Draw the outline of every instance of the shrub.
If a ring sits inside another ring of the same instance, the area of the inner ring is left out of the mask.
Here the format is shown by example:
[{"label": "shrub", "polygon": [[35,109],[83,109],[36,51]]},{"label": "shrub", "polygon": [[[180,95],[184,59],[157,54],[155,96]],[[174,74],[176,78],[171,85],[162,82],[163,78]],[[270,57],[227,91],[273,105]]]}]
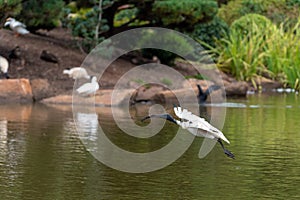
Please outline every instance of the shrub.
[{"label": "shrub", "polygon": [[242,9],[242,1],[244,0],[231,0],[233,1],[229,1],[228,4],[225,4],[220,7],[218,12],[218,16],[222,19],[229,25],[231,25],[231,23],[242,16],[239,11]]},{"label": "shrub", "polygon": [[50,29],[59,25],[64,5],[64,1],[62,0],[49,0],[45,1],[35,0],[27,0],[29,1],[24,1],[22,4],[23,8],[21,12],[18,16],[17,18],[19,19],[26,24],[29,30],[34,31],[41,28],[48,29]]},{"label": "shrub", "polygon": [[[270,26],[274,26],[272,22],[267,18],[261,15],[257,14],[248,14],[234,21],[231,26],[230,29],[236,31],[241,34],[246,35],[253,33],[253,31],[257,30],[261,33],[260,29],[265,30]],[[257,26],[257,28],[253,28],[253,25]]]},{"label": "shrub", "polygon": [[191,34],[191,36],[197,40],[200,40],[205,42],[212,46],[214,46],[214,40],[216,39],[220,39],[220,38],[225,36],[225,34],[228,34],[229,28],[228,26],[223,20],[216,16],[213,20],[208,22],[200,23],[196,25],[195,26],[194,30]]},{"label": "shrub", "polygon": [[[167,49],[174,49],[180,50],[181,54],[187,54],[194,53],[194,49],[193,48],[185,38],[181,36],[174,32],[169,32],[169,31],[162,35],[153,35],[152,31],[148,31],[144,33],[144,34],[140,39],[138,46],[140,47],[144,47],[150,45],[157,47],[161,46],[166,48]],[[142,51],[144,56],[147,57],[152,58],[153,56],[157,56],[163,64],[173,64],[174,60],[179,56],[171,52],[159,49],[147,48],[149,49],[143,49]]]},{"label": "shrub", "polygon": [[298,6],[299,8],[300,4],[300,0],[286,0],[286,4],[289,6]]},{"label": "shrub", "polygon": [[300,88],[299,82],[300,74],[300,49],[299,45],[300,37],[300,22],[297,22],[290,30],[286,31],[283,24],[281,24],[280,29],[272,29],[272,34],[266,35],[266,44],[264,47],[265,54],[264,59],[264,64],[275,79],[276,78],[282,82],[295,89],[299,90]]},{"label": "shrub", "polygon": [[210,48],[209,53],[216,57],[217,65],[221,70],[229,72],[235,76],[239,80],[253,81],[256,76],[262,76],[266,75],[283,83],[297,90],[300,90],[300,84],[299,80],[300,74],[300,48],[299,44],[300,38],[300,21],[291,28],[285,31],[285,26],[283,22],[278,28],[274,25],[267,26],[263,29],[253,21],[251,25],[252,30],[247,33],[249,34],[241,34],[238,28],[231,29],[229,35],[216,41],[216,47],[212,47],[206,44]]},{"label": "shrub", "polygon": [[[83,39],[80,45],[82,49],[86,52],[88,52],[93,48],[99,43],[104,40],[104,37],[99,37],[97,42],[95,39],[95,28],[98,22],[98,17],[99,9],[98,7],[94,7],[92,8],[82,8],[76,12],[75,17],[69,19],[65,22],[67,25],[72,31],[73,36],[82,37]],[[109,28],[106,24],[107,20],[103,19],[101,21],[102,24],[100,28],[100,33],[101,33],[108,30]]]},{"label": "shrub", "polygon": [[249,38],[242,35],[237,31],[234,28],[227,37],[216,41],[216,48],[211,47],[210,53],[213,53],[214,56],[217,57],[217,65],[222,71],[229,72],[235,76],[239,80],[247,80],[245,81],[253,80],[256,76],[264,71],[264,67],[261,59],[263,55],[261,50],[264,45],[264,39],[258,34],[252,34]]},{"label": "shrub", "polygon": [[249,13],[254,13],[262,15],[268,18],[277,25],[284,21],[293,21],[292,26],[295,24],[299,15],[299,4],[295,3],[289,3],[289,1],[298,1],[296,0],[267,0],[269,1],[261,0],[232,0],[226,5],[222,5],[219,11],[218,16],[230,25],[232,24],[232,22]]},{"label": "shrub", "polygon": [[136,15],[138,11],[138,9],[137,8],[133,8],[131,9],[127,9],[119,11],[121,12],[116,13],[114,20],[114,26],[116,27],[121,26],[121,25],[129,22],[136,17]]},{"label": "shrub", "polygon": [[163,25],[168,26],[172,24],[181,24],[183,21],[187,25],[192,26],[200,21],[210,20],[214,18],[218,11],[218,5],[216,1],[212,0],[187,0],[183,1],[173,0],[160,0],[155,2],[152,10],[157,18],[162,21]]},{"label": "shrub", "polygon": [[[207,22],[213,20],[218,10],[218,3],[214,0],[186,0],[182,1],[174,0],[143,0],[145,1],[137,0],[124,1],[116,0],[103,0],[102,9],[102,19],[106,19],[101,22],[101,27],[102,29],[99,34],[99,37],[109,37],[124,31],[139,27],[149,26],[158,27],[165,27],[183,32],[189,33],[193,32],[195,25],[201,23],[207,23],[198,29],[203,29],[201,33],[208,30],[207,29],[212,25]],[[76,1],[77,6],[69,7],[66,12],[71,12],[72,16],[76,16],[71,21],[69,27],[72,28],[74,35],[82,37],[86,40],[90,40],[95,33],[94,29],[95,22],[97,22],[99,17],[95,13],[95,9],[91,7],[98,7],[98,1],[88,0],[88,5],[84,8],[88,11],[84,14],[80,12],[83,9],[77,9],[78,1]],[[159,53],[162,60],[166,60],[162,57],[169,57],[173,60],[173,56],[167,55],[168,53],[157,52]],[[213,22],[212,26],[217,26],[219,21],[217,23]],[[82,3],[85,1],[79,1]]]},{"label": "shrub", "polygon": [[8,1],[0,1],[0,21],[1,19],[0,23],[3,24],[5,21],[7,17],[11,16],[15,16],[20,13],[20,12],[22,8],[21,0],[12,0]]}]

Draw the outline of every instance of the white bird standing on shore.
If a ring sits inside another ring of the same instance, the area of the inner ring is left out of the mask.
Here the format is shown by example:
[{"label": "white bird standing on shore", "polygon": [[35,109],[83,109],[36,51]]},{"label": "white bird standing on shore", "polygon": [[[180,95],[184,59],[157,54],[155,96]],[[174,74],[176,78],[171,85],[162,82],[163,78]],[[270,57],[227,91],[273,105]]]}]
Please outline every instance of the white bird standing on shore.
[{"label": "white bird standing on shore", "polygon": [[83,84],[83,85],[76,89],[77,93],[83,96],[87,96],[91,94],[96,92],[99,88],[99,85],[97,81],[97,77],[93,76],[91,78],[91,82]]},{"label": "white bird standing on shore", "polygon": [[193,114],[187,110],[180,107],[174,107],[174,111],[177,117],[181,119],[180,121],[175,119],[169,114],[161,114],[151,115],[146,117],[141,120],[143,121],[153,117],[166,119],[167,120],[180,126],[181,128],[186,129],[195,136],[208,138],[213,140],[217,140],[220,144],[225,154],[229,157],[234,159],[235,156],[230,151],[225,148],[221,140],[226,141],[229,145],[229,141],[224,135],[221,131],[214,127],[210,124],[203,118],[200,117]]},{"label": "white bird standing on shore", "polygon": [[65,68],[67,69],[63,70],[63,74],[65,74],[69,75],[69,77],[74,79],[74,80],[83,78],[88,79],[90,79],[90,77],[85,69],[86,68],[79,67],[75,67],[73,68]]},{"label": "white bird standing on shore", "polygon": [[9,63],[7,59],[1,56],[0,57],[0,72],[3,73],[6,79],[9,79],[8,71],[9,65]]},{"label": "white bird standing on shore", "polygon": [[5,22],[4,26],[8,26],[9,24],[10,29],[14,31],[17,35],[17,36],[20,35],[28,34],[30,32],[26,29],[26,25],[18,21],[17,21],[13,18],[7,18],[6,22]]}]

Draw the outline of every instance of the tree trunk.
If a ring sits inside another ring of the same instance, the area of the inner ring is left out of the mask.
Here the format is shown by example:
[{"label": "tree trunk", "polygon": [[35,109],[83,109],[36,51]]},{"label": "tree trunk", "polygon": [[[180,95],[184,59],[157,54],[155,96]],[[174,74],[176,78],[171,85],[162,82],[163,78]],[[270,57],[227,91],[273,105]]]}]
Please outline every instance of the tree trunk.
[{"label": "tree trunk", "polygon": [[101,25],[102,15],[102,0],[99,0],[98,8],[99,8],[98,20],[95,31],[95,42],[98,43],[99,35],[99,30]]}]

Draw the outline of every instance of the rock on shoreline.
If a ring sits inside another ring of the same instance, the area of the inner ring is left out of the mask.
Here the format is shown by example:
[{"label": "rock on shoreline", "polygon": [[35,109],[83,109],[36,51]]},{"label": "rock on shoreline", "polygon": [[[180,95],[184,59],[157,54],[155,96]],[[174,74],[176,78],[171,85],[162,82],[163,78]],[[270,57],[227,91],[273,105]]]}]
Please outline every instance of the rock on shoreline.
[{"label": "rock on shoreline", "polygon": [[[31,80],[21,78],[23,79],[0,79],[0,103],[30,103],[37,101],[47,104],[70,104],[85,105],[95,103],[96,106],[118,106],[124,104],[133,104],[143,102],[148,102],[164,104],[177,104],[179,98],[184,99],[184,101],[188,101],[195,102],[195,98],[198,93],[197,84],[200,84],[204,91],[211,85],[215,84],[209,81],[193,79],[186,80],[183,84],[181,88],[174,90],[169,90],[159,85],[145,85],[138,87],[134,87],[137,89],[124,89],[120,90],[108,89],[100,89],[94,96],[88,97],[72,96],[72,94],[63,94],[55,96],[51,96],[51,92],[52,88],[47,79],[35,79]],[[245,97],[250,86],[248,83],[239,81],[229,81],[223,78],[224,90],[218,90],[213,92],[208,99],[207,102],[220,102],[227,96],[240,96]]]},{"label": "rock on shoreline", "polygon": [[14,103],[19,102],[17,103],[33,102],[33,95],[31,85],[28,79],[1,79],[0,82],[0,103]]}]

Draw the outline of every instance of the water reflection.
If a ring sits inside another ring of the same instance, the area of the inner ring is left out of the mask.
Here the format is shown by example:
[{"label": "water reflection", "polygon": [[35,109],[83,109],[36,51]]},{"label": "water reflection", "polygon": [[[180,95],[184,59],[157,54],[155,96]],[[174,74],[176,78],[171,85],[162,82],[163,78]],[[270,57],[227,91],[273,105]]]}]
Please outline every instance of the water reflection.
[{"label": "water reflection", "polygon": [[[236,160],[232,161],[224,156],[221,148],[217,146],[203,159],[198,159],[198,154],[203,138],[197,138],[185,154],[171,165],[161,170],[144,174],[128,174],[111,169],[100,163],[87,151],[76,133],[71,106],[58,106],[52,107],[40,105],[0,106],[0,199],[170,199],[300,199],[300,189],[297,184],[300,179],[300,125],[299,98],[293,94],[272,96],[252,96],[247,99],[239,100],[233,100],[229,102],[245,104],[247,107],[233,107],[227,108],[227,115],[223,131],[231,142],[230,148],[236,155]],[[89,134],[88,139],[94,141],[98,122],[109,132],[108,137],[119,146],[135,152],[148,152],[162,147],[171,140],[177,127],[168,122],[158,135],[148,140],[138,140],[123,133],[114,122],[110,108],[103,108],[97,107],[95,115],[86,110],[75,117],[82,122],[82,126]],[[148,114],[147,106],[132,107],[130,120],[135,121],[138,125],[139,119]],[[211,107],[207,106],[201,113],[209,117],[211,113]],[[250,105],[258,105],[255,109]],[[127,116],[124,121],[129,120]]]},{"label": "water reflection", "polygon": [[7,122],[8,124],[7,120],[2,119],[1,121],[0,119],[0,143],[1,141],[0,145],[2,144],[6,144],[7,140]]},{"label": "water reflection", "polygon": [[84,140],[95,141],[97,140],[98,126],[98,115],[95,113],[82,113],[78,112],[80,113],[76,113],[76,119],[77,131],[80,133],[87,133],[84,135],[80,135],[80,139]]}]

